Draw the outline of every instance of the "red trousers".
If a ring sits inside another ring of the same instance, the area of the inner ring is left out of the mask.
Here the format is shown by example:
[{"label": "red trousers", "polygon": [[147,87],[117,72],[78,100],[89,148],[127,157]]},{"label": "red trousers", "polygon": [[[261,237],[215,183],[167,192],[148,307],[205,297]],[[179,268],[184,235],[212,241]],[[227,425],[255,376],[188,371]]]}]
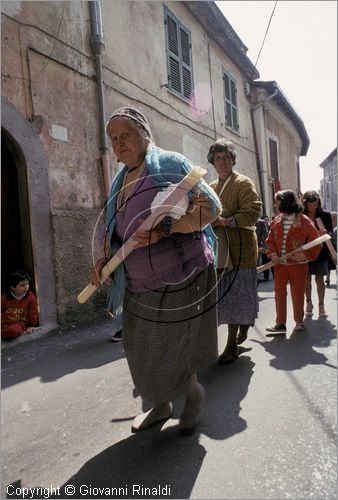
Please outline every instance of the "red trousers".
[{"label": "red trousers", "polygon": [[16,338],[24,334],[26,330],[26,326],[24,324],[20,323],[13,323],[11,324],[2,324],[1,327],[1,338],[5,338],[9,339],[12,338]]},{"label": "red trousers", "polygon": [[303,321],[304,313],[304,301],[306,282],[308,270],[307,262],[303,264],[281,265],[279,264],[274,266],[275,299],[276,309],[276,324],[286,323],[287,313],[287,284],[290,283],[291,296],[292,300],[294,321],[299,324]]}]

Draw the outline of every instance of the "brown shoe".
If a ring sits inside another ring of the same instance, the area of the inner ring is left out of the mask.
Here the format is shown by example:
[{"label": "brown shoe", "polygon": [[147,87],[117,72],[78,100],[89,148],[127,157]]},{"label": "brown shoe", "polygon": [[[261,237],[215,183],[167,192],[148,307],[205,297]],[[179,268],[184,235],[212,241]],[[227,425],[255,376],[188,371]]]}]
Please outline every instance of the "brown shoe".
[{"label": "brown shoe", "polygon": [[237,360],[239,356],[238,351],[234,353],[224,353],[219,356],[218,361],[219,364],[224,365],[230,364],[236,361]]}]

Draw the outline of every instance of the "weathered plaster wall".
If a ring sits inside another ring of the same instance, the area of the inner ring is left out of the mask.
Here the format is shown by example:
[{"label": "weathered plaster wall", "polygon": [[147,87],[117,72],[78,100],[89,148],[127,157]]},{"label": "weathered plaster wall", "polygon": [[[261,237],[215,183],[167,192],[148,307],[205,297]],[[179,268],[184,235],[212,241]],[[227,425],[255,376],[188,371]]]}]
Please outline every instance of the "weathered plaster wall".
[{"label": "weathered plaster wall", "polygon": [[[59,317],[61,321],[75,322],[88,317],[94,317],[97,313],[101,314],[105,306],[106,287],[94,294],[92,298],[82,305],[77,304],[77,295],[89,281],[89,272],[97,257],[98,246],[97,242],[102,239],[103,217],[99,209],[87,209],[69,210],[53,209],[52,214],[54,245],[54,257],[56,269],[58,270],[56,284]],[[94,249],[90,246],[94,243]]]},{"label": "weathered plaster wall", "polygon": [[[89,17],[87,2],[2,2],[2,34],[3,42],[2,49],[3,69],[2,92],[27,119],[27,124],[31,121],[47,154],[48,160],[46,188],[50,199],[49,214],[52,227],[51,235],[53,243],[53,268],[55,275],[56,285],[50,281],[46,283],[56,296],[57,315],[59,323],[65,323],[93,315],[104,306],[99,294],[84,306],[77,304],[76,296],[88,282],[92,261],[91,250],[92,234],[97,216],[104,202],[101,168],[97,160],[99,156],[96,84],[94,80],[94,67],[89,41]],[[41,260],[38,249],[42,235],[34,231],[32,240],[34,252]],[[36,196],[38,186],[31,185],[31,198]],[[46,294],[46,288],[39,287],[38,294]],[[54,127],[59,127],[62,135],[56,135]],[[45,204],[45,197],[40,197],[40,204]]]}]

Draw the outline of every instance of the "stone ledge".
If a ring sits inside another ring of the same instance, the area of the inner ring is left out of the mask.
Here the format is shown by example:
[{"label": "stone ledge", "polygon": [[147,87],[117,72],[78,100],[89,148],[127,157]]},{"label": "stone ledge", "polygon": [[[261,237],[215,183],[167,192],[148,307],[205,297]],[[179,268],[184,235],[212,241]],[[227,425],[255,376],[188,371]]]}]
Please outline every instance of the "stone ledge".
[{"label": "stone ledge", "polygon": [[1,350],[9,348],[16,346],[21,343],[32,341],[40,339],[50,332],[58,328],[58,325],[53,323],[46,323],[46,324],[36,328],[34,332],[30,334],[25,334],[15,339],[11,340],[7,340],[1,339]]}]

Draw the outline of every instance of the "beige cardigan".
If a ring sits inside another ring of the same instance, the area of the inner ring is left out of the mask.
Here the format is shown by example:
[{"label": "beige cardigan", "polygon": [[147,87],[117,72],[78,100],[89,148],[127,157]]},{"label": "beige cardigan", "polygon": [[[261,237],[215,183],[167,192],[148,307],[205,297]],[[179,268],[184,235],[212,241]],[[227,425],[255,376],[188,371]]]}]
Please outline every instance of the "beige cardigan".
[{"label": "beige cardigan", "polygon": [[[230,256],[235,269],[239,263],[239,268],[255,268],[257,264],[258,248],[255,227],[256,222],[259,217],[262,204],[252,180],[245,176],[233,171],[229,180],[220,197],[223,206],[222,217],[227,218],[233,216],[236,222],[236,228],[225,227],[229,238]],[[210,184],[217,194],[219,195],[224,182],[217,179]]]}]

